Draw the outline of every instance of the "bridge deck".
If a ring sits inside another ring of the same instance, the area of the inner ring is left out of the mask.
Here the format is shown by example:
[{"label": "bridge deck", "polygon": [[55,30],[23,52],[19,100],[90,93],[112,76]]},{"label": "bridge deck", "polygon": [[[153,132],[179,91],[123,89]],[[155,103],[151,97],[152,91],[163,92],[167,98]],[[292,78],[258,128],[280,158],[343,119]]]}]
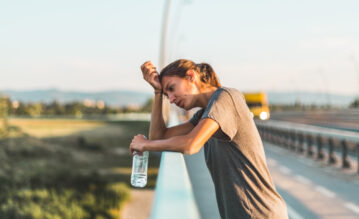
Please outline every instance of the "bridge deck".
[{"label": "bridge deck", "polygon": [[[307,218],[359,218],[359,176],[348,172],[343,172],[337,166],[329,167],[311,159],[304,157],[268,143],[264,143],[268,164],[270,170],[278,191],[286,201],[290,218],[296,219]],[[216,202],[213,184],[204,160],[203,149],[198,154],[190,156],[185,156],[185,160],[192,185],[195,199],[200,212],[201,218],[211,219],[220,218],[217,207]]]}]

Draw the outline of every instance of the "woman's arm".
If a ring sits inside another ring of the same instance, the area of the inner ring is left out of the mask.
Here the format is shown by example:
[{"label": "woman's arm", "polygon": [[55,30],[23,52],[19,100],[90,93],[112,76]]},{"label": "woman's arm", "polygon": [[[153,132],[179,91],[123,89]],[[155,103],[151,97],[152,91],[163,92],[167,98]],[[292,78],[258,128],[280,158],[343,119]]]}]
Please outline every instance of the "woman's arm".
[{"label": "woman's arm", "polygon": [[189,122],[169,128],[167,128],[164,122],[162,108],[163,101],[162,88],[159,80],[158,73],[155,66],[149,61],[141,65],[141,69],[143,76],[144,80],[146,80],[154,89],[155,96],[152,108],[151,120],[150,124],[149,135],[149,139],[153,140],[158,139],[168,138],[173,136],[186,134],[193,129],[194,126]]},{"label": "woman's arm", "polygon": [[149,139],[153,140],[157,139],[161,139],[164,134],[166,131],[166,126],[164,122],[162,111],[162,99],[163,97],[162,92],[155,91],[155,95],[153,104],[152,109],[150,126],[149,131]]},{"label": "woman's arm", "polygon": [[151,118],[149,133],[149,139],[160,139],[166,131],[166,127],[163,119],[162,110],[162,99],[163,97],[162,92],[162,88],[161,84],[159,80],[159,75],[157,71],[155,66],[150,62],[152,61],[148,61],[141,65],[141,69],[144,81],[145,80],[146,81],[153,87],[155,96],[154,97],[154,102],[153,102]]},{"label": "woman's arm", "polygon": [[198,152],[201,148],[218,129],[219,127],[218,123],[211,119],[207,118],[201,120],[198,125],[193,128],[192,131],[184,135],[176,136],[161,140],[147,140],[143,135],[139,135],[135,136],[131,143],[130,148],[131,153],[135,150],[140,152],[145,151],[173,151],[180,152],[184,154],[194,154]]}]

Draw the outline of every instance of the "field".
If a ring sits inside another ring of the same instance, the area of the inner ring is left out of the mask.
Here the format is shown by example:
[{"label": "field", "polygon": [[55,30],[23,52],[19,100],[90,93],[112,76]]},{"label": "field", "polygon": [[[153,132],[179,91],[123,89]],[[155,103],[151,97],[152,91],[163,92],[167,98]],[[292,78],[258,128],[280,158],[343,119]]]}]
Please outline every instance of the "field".
[{"label": "field", "polygon": [[[119,218],[121,207],[130,197],[130,181],[132,158],[129,153],[128,147],[133,136],[139,133],[147,135],[149,122],[141,121],[126,121],[110,122],[90,120],[62,119],[14,119],[9,120],[10,130],[6,138],[0,139],[0,218]],[[148,188],[154,188],[157,174],[160,156],[158,153],[151,153],[149,163]]]}]

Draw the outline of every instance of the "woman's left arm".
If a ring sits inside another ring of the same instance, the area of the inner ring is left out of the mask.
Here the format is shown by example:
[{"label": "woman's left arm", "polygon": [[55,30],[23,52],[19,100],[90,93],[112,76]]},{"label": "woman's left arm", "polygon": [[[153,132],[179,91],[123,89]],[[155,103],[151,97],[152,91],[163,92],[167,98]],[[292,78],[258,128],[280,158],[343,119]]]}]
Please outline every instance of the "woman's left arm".
[{"label": "woman's left arm", "polygon": [[171,138],[160,140],[148,140],[142,135],[138,135],[134,137],[131,143],[130,148],[131,153],[135,150],[140,152],[145,151],[171,151],[180,152],[184,154],[194,154],[198,152],[201,148],[217,130],[218,130],[219,126],[217,122],[208,118],[200,120],[200,121],[192,130],[192,131],[185,135],[171,137]]}]

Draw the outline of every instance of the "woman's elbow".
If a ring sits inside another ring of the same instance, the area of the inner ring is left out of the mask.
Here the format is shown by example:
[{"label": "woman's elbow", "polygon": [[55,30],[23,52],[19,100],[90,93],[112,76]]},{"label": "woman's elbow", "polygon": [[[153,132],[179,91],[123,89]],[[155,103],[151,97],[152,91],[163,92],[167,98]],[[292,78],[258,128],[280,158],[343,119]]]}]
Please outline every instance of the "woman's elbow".
[{"label": "woman's elbow", "polygon": [[189,144],[184,148],[183,153],[183,154],[190,155],[192,155],[198,153],[201,147],[198,147],[198,145],[193,144]]},{"label": "woman's elbow", "polygon": [[155,132],[151,132],[149,136],[151,140],[158,140],[165,139],[165,131],[157,131]]}]

